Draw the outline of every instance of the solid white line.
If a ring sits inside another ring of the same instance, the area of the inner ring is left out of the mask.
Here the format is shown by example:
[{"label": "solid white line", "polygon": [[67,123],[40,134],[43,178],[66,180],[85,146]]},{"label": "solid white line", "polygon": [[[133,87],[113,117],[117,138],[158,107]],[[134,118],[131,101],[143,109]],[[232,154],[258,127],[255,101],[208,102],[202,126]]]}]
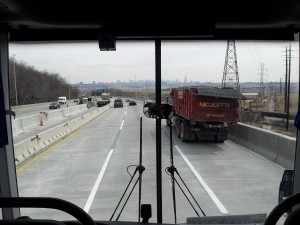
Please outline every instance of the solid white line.
[{"label": "solid white line", "polygon": [[88,213],[95,197],[97,191],[103,177],[109,162],[112,154],[113,153],[113,149],[111,149],[106,159],[98,176],[90,194],[86,203],[83,210]]},{"label": "solid white line", "polygon": [[120,131],[122,129],[124,122],[124,120],[123,120],[120,127]]},{"label": "solid white line", "polygon": [[220,211],[220,212],[224,214],[228,214],[229,213],[227,210],[214,193],[210,188],[204,181],[203,179],[190,162],[179,148],[176,144],[175,147],[181,156],[189,167],[205,190],[213,201]]}]

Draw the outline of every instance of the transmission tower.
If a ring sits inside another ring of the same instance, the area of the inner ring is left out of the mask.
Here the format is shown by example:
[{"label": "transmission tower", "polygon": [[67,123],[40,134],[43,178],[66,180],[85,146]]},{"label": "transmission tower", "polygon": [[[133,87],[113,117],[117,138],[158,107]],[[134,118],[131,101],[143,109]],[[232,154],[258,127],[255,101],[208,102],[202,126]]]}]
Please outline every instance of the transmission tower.
[{"label": "transmission tower", "polygon": [[222,83],[222,88],[232,88],[240,90],[239,78],[237,61],[236,50],[235,41],[233,40],[228,40],[227,43],[227,47],[225,59],[224,69]]},{"label": "transmission tower", "polygon": [[267,76],[267,74],[265,74],[265,70],[266,70],[264,67],[264,63],[261,63],[260,69],[260,73],[258,74],[260,77],[260,81],[259,92],[259,96],[262,97],[265,95],[265,91],[263,90],[265,90],[264,83],[264,76]]}]

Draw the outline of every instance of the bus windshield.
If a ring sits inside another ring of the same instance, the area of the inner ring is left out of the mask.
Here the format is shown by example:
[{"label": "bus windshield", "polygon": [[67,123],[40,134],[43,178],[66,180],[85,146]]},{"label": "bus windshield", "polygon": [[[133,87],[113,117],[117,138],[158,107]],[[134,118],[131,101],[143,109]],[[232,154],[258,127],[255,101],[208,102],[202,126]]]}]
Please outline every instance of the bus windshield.
[{"label": "bus windshield", "polygon": [[[155,43],[151,41],[118,41],[115,52],[100,52],[96,42],[78,43],[9,43],[9,68],[10,102],[12,110],[17,113],[12,122],[13,137],[19,196],[24,197],[57,197],[74,203],[90,214],[95,220],[139,221],[140,204],[151,204],[153,214],[148,222],[157,222],[157,128],[161,130],[162,200],[163,223],[187,223],[187,217],[259,214],[266,215],[279,203],[279,187],[284,170],[294,168],[294,156],[297,128],[293,125],[298,108],[299,84],[299,63],[293,56],[299,49],[298,43],[285,41],[238,41],[161,41],[161,75],[160,90],[161,102],[157,102]],[[32,209],[21,209],[22,214],[30,217],[68,220],[73,218],[56,210]],[[146,103],[158,105],[163,104],[171,105],[172,117],[148,117],[144,115]],[[61,102],[60,107],[50,110],[49,105],[55,101]],[[129,183],[128,190],[120,206],[116,209]]]}]

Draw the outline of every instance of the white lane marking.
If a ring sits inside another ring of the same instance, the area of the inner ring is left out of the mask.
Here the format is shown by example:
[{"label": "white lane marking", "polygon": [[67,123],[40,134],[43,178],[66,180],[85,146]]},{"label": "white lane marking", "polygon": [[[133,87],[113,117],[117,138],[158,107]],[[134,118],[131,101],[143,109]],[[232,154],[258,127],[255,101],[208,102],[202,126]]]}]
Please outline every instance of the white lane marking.
[{"label": "white lane marking", "polygon": [[122,129],[124,122],[124,121],[123,119],[120,127],[120,131]]},{"label": "white lane marking", "polygon": [[125,112],[125,117],[126,115],[126,110]]},{"label": "white lane marking", "polygon": [[88,213],[95,197],[95,196],[100,184],[105,172],[109,162],[114,149],[111,149],[105,161],[97,178],[91,192],[85,205],[83,210]]},{"label": "white lane marking", "polygon": [[175,147],[176,149],[194,174],[200,183],[206,191],[215,204],[217,206],[221,213],[226,214],[230,213],[227,210],[214,193],[210,188],[204,181],[203,179],[190,162],[179,148],[176,144]]}]

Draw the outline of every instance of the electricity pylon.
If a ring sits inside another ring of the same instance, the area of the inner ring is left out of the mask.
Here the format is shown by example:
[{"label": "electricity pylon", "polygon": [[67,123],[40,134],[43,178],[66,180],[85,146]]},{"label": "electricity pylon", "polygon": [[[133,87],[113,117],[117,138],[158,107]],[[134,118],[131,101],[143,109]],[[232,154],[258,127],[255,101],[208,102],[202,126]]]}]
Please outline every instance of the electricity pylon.
[{"label": "electricity pylon", "polygon": [[223,76],[222,83],[222,88],[232,88],[240,90],[239,79],[238,67],[237,62],[236,50],[235,41],[233,40],[228,40],[227,43],[227,47],[225,60]]},{"label": "electricity pylon", "polygon": [[260,69],[260,73],[258,74],[260,77],[259,95],[259,97],[264,97],[265,93],[264,76],[265,76],[269,75],[264,72],[268,69],[265,69],[264,64],[265,63],[261,63]]}]

